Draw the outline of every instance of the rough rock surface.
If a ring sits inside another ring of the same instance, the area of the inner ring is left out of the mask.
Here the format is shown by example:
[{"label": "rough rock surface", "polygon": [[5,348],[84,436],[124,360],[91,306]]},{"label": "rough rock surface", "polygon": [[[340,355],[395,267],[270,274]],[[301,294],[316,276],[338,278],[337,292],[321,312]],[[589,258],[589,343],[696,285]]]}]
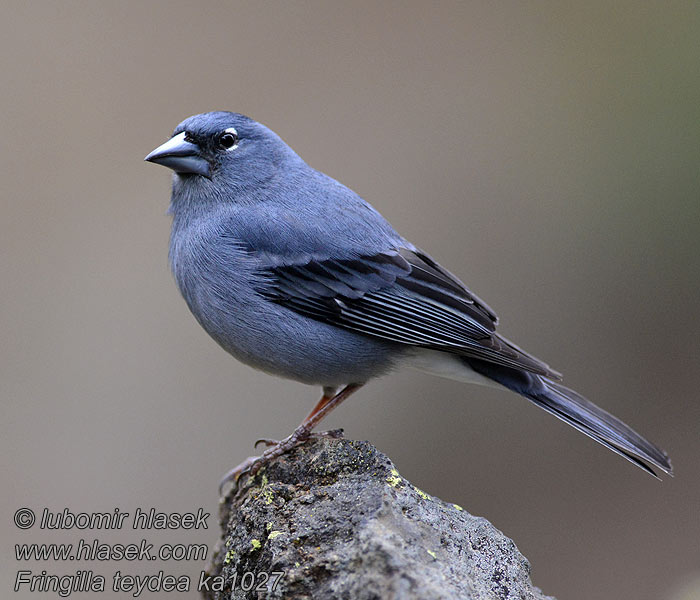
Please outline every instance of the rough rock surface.
[{"label": "rough rock surface", "polygon": [[[333,599],[366,600],[414,599],[419,600],[448,599],[472,600],[513,599],[548,599],[530,582],[530,565],[512,542],[483,518],[472,516],[458,506],[430,496],[403,479],[389,459],[369,443],[342,439],[318,439],[307,443],[267,465],[253,478],[245,478],[221,500],[222,537],[208,570],[210,591],[202,594],[212,600],[260,598],[273,599]],[[284,572],[283,576],[273,576],[271,572]]]}]

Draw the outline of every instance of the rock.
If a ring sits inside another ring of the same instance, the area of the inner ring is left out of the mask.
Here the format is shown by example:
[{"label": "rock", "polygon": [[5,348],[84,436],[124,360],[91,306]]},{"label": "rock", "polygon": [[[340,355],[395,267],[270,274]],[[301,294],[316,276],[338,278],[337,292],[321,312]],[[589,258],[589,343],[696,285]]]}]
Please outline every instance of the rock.
[{"label": "rock", "polygon": [[470,600],[513,599],[543,600],[547,597],[530,582],[530,565],[510,540],[483,518],[470,515],[460,507],[430,496],[402,478],[389,459],[367,442],[338,439],[314,439],[270,463],[253,478],[245,478],[221,500],[222,537],[209,567],[204,597],[212,600],[260,598],[271,599],[427,600],[448,599]]}]

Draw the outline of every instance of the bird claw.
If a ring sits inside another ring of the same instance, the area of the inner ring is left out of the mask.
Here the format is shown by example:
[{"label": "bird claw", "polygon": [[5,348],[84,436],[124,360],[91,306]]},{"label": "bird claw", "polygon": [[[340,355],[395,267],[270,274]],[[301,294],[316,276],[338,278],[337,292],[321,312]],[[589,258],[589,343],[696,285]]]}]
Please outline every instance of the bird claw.
[{"label": "bird claw", "polygon": [[296,432],[283,440],[279,441],[264,439],[256,441],[255,446],[262,442],[269,446],[261,456],[255,457],[251,456],[237,466],[230,470],[221,480],[219,486],[219,492],[221,496],[225,484],[232,482],[237,485],[241,477],[245,475],[252,477],[267,463],[274,458],[283,454],[306,440],[308,436],[304,437],[304,432]]},{"label": "bird claw", "polygon": [[344,438],[344,429],[340,428],[339,429],[329,430],[311,434],[310,437],[315,438],[322,438],[339,439]]},{"label": "bird claw", "polygon": [[254,448],[258,448],[258,445],[263,444],[269,447],[269,446],[273,446],[280,443],[280,441],[272,439],[266,438],[263,438],[256,440],[254,444]]},{"label": "bird claw", "polygon": [[338,439],[344,437],[344,429],[338,429],[325,431],[314,433],[301,430],[297,430],[291,435],[280,441],[264,438],[260,439],[255,442],[255,447],[262,443],[268,447],[262,455],[257,457],[250,456],[244,461],[229,471],[221,480],[219,486],[219,492],[221,493],[225,485],[230,482],[237,484],[241,477],[245,475],[252,477],[267,463],[273,459],[285,453],[309,439],[319,439],[323,438],[334,439]]},{"label": "bird claw", "polygon": [[[219,486],[219,493],[221,494],[225,485],[230,482],[237,484],[241,476],[249,472],[253,466],[261,457],[250,456],[240,464],[228,471],[220,481]],[[259,466],[255,471],[259,470]]]},{"label": "bird claw", "polygon": [[[319,439],[323,438],[336,439],[344,438],[344,429],[340,428],[338,429],[330,430],[319,432],[313,432],[303,437],[299,437],[299,441],[304,441],[308,439]],[[256,448],[261,444],[270,447],[283,444],[293,436],[288,436],[290,437],[281,441],[268,438],[262,438],[255,441],[254,448]]]}]

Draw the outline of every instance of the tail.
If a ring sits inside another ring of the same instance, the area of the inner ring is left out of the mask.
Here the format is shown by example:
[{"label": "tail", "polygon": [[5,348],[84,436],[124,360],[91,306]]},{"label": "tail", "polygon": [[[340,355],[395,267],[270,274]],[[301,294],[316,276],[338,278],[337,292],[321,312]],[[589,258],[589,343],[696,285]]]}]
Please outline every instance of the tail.
[{"label": "tail", "polygon": [[474,359],[461,358],[475,371],[507,388],[524,396],[537,405],[614,452],[620,455],[652,475],[659,478],[649,464],[656,467],[669,475],[673,474],[672,466],[666,453],[614,416],[605,411],[574,391],[539,375]]}]

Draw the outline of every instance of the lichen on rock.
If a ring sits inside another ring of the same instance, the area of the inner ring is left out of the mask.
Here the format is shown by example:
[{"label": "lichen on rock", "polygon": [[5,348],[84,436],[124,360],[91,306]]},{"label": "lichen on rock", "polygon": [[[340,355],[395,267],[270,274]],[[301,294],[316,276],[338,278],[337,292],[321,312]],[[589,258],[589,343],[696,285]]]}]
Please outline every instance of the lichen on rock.
[{"label": "lichen on rock", "polygon": [[[546,600],[542,592],[531,584],[529,563],[519,552],[514,543],[483,518],[472,516],[459,505],[446,503],[423,492],[402,478],[390,460],[367,442],[338,439],[314,439],[270,463],[253,478],[245,477],[221,501],[222,538],[207,572],[224,587],[202,592],[210,600],[249,599],[312,599],[385,600],[389,599],[426,600],[450,599],[469,600]],[[254,573],[246,580],[256,582],[251,590],[241,585],[245,573]],[[280,577],[267,577],[274,572],[283,573]]]}]

